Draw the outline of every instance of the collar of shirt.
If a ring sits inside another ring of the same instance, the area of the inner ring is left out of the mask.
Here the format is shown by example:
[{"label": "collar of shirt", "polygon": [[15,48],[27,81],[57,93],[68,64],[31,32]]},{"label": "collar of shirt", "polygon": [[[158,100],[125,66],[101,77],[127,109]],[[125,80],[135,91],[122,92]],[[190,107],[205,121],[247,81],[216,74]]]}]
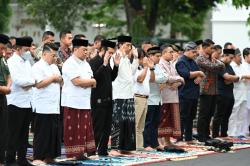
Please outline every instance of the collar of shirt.
[{"label": "collar of shirt", "polygon": [[82,60],[77,57],[76,55],[72,54],[74,56],[72,56],[75,61],[79,64],[83,64],[87,61],[86,60]]},{"label": "collar of shirt", "polygon": [[19,55],[15,52],[14,51],[13,57],[19,60],[19,61],[24,63],[26,61],[20,56],[22,55]]},{"label": "collar of shirt", "polygon": [[188,57],[187,57],[184,53],[183,58],[188,61],[192,61],[194,60]]},{"label": "collar of shirt", "polygon": [[49,62],[47,62],[42,58],[41,57],[41,61],[44,65],[49,66],[51,66],[47,63]]},{"label": "collar of shirt", "polygon": [[241,65],[235,64],[237,63],[233,61],[229,64],[234,67],[239,67]]},{"label": "collar of shirt", "polygon": [[166,60],[162,58],[161,57],[160,62],[167,65],[170,65],[172,63],[170,61],[166,61]]}]

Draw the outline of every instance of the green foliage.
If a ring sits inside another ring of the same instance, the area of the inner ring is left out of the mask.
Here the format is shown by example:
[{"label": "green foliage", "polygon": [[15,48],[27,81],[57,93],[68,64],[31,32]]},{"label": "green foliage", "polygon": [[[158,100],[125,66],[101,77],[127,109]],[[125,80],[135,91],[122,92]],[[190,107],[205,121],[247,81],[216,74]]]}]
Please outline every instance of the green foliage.
[{"label": "green foliage", "polygon": [[77,26],[79,26],[83,28],[86,24],[86,22],[82,19],[83,11],[95,4],[95,2],[91,0],[59,0],[61,1],[55,0],[35,0],[37,1],[29,0],[18,0],[18,2],[22,4],[26,9],[28,13],[34,17],[34,21],[43,28],[44,28],[47,23],[49,23],[53,26],[59,31],[66,30],[72,30],[76,24],[74,24],[80,20],[81,24]]},{"label": "green foliage", "polygon": [[247,7],[247,9],[250,5],[250,0],[233,0],[233,4],[236,8],[243,7]]},{"label": "green foliage", "polygon": [[106,25],[105,29],[105,33],[102,34],[104,35],[111,38],[115,36],[122,31],[122,29],[126,24],[126,20],[120,18],[121,14],[122,11],[124,15],[124,6],[121,2],[123,1],[121,0],[116,1],[112,0],[106,0],[106,2],[102,3],[98,3],[93,6],[90,8],[84,11],[82,18],[88,22],[90,24],[104,24]]},{"label": "green foliage", "polygon": [[[208,11],[217,3],[221,3],[227,0],[176,0],[172,1],[160,0],[84,0],[35,0],[37,1],[29,0],[18,0],[34,18],[37,24],[38,24],[43,28],[48,23],[55,27],[55,29],[59,31],[64,30],[72,30],[75,26],[79,26],[83,30],[88,26],[94,24],[106,24],[105,33],[103,34],[109,37],[113,37],[118,34],[124,33],[124,28],[127,24],[127,32],[131,35],[137,38],[144,37],[151,37],[156,35],[155,30],[158,25],[166,25],[171,24],[171,34],[179,33],[179,32],[191,39],[196,39],[200,38],[203,28],[204,20]],[[233,4],[237,7],[250,6],[250,0],[233,0]],[[80,25],[75,24],[80,21]],[[122,18],[125,14],[126,18]]]},{"label": "green foliage", "polygon": [[11,15],[11,9],[9,5],[10,1],[11,0],[0,0],[0,33],[8,32],[8,27]]}]

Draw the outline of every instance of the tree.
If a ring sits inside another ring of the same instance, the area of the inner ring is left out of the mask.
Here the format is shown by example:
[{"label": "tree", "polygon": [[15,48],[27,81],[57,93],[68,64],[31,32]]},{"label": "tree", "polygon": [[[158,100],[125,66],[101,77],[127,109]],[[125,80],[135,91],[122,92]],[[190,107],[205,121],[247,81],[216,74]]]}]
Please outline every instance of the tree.
[{"label": "tree", "polygon": [[[80,20],[81,22],[80,26],[83,28],[89,23],[103,23],[107,25],[108,32],[109,36],[113,36],[116,33],[121,33],[125,24],[127,27],[127,32],[134,37],[140,38],[143,37],[151,37],[157,35],[155,31],[158,25],[166,25],[171,24],[171,37],[176,38],[176,33],[180,32],[190,39],[198,39],[202,33],[203,27],[204,19],[210,9],[218,3],[224,2],[226,0],[177,0],[173,1],[159,0],[105,0],[101,1],[97,0],[73,0],[75,1],[63,0],[59,1],[55,0],[38,0],[34,1],[30,0],[17,0],[25,6],[29,14],[33,15],[37,23],[43,27],[48,23],[55,27],[59,31],[66,29],[71,30],[76,26],[76,22]],[[250,0],[233,0],[233,3],[236,7],[249,6]],[[126,18],[121,18],[122,14],[126,16]]]},{"label": "tree", "polygon": [[0,15],[0,33],[3,33],[8,31],[8,27],[11,15],[11,10],[9,5],[10,1],[11,0],[0,0],[0,12],[1,10]]},{"label": "tree", "polygon": [[60,31],[65,30],[71,30],[76,26],[76,22],[80,21],[80,25],[77,25],[83,27],[86,23],[82,18],[83,13],[84,9],[90,7],[96,3],[92,0],[59,0],[61,1],[55,0],[35,0],[37,1],[29,0],[18,0],[18,1],[21,5],[25,7],[25,8],[28,13],[29,14],[33,16],[35,23],[36,23],[41,26],[42,29],[44,29],[46,25],[50,23],[55,29]]}]

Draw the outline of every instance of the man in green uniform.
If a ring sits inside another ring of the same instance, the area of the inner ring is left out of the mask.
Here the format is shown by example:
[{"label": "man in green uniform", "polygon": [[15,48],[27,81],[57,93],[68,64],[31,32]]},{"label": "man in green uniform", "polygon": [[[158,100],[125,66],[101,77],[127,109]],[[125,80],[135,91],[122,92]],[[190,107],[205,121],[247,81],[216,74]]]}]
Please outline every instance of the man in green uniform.
[{"label": "man in green uniform", "polygon": [[7,106],[6,97],[5,95],[10,93],[10,85],[11,87],[10,75],[8,67],[4,60],[3,56],[3,52],[5,48],[5,45],[8,43],[9,37],[3,34],[0,34],[0,134],[0,166],[3,166],[5,159],[6,142],[7,134]]}]

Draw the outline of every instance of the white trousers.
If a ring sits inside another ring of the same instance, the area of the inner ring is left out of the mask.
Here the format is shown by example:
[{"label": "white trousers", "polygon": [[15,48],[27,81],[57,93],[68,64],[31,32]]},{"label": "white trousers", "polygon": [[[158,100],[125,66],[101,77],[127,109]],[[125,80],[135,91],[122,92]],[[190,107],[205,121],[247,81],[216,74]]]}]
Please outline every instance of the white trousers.
[{"label": "white trousers", "polygon": [[249,123],[248,119],[248,115],[247,106],[246,108],[247,101],[237,100],[235,100],[235,103],[233,107],[232,113],[229,119],[228,131],[228,135],[231,136],[247,136],[246,129],[248,127],[247,123]]}]

